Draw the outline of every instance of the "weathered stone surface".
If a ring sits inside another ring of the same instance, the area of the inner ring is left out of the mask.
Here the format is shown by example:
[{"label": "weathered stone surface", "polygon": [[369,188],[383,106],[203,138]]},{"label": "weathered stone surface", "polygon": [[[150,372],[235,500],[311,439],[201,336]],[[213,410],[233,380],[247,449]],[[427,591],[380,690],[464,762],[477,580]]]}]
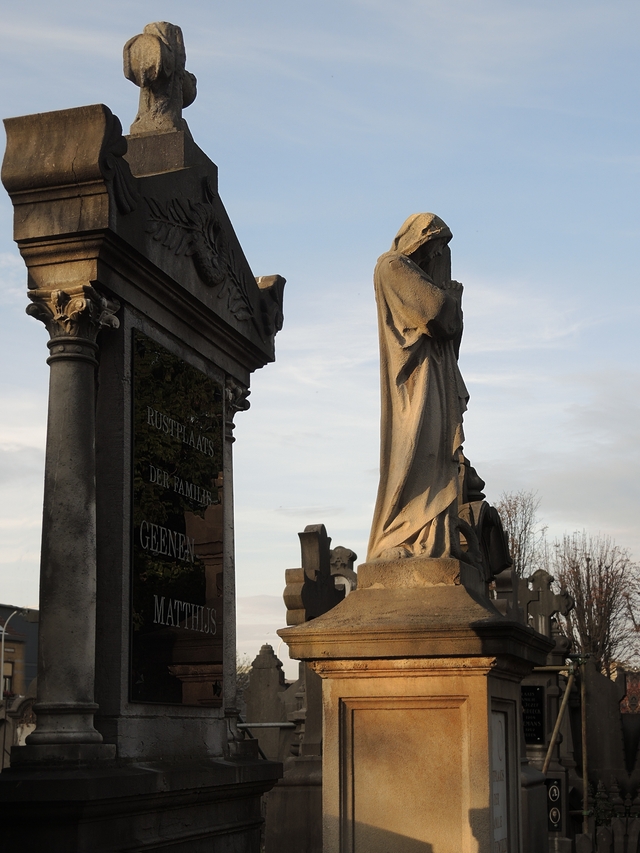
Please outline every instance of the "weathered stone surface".
[{"label": "weathered stone surface", "polygon": [[453,235],[444,222],[433,214],[414,214],[405,222],[395,238],[391,250],[379,258],[374,276],[381,350],[381,448],[380,481],[372,525],[367,559],[421,556],[436,557],[456,556],[457,531],[453,520],[457,515],[459,453],[463,441],[462,418],[468,395],[457,364],[457,353],[462,332],[461,285],[451,280],[447,244]]},{"label": "weathered stone surface", "polygon": [[[518,681],[536,664],[543,664],[551,643],[525,625],[502,617],[487,598],[460,583],[460,562],[400,558],[395,567],[383,560],[358,567],[359,586],[343,602],[316,620],[278,632],[289,645],[292,656],[305,659],[323,679],[324,725],[323,762],[324,853],[339,851],[345,837],[356,851],[416,851],[428,848],[454,852],[493,848],[495,800],[492,784],[492,737],[486,725],[495,712],[506,729],[505,746],[510,757],[506,790],[510,844],[518,837],[520,769],[518,760],[519,714]],[[405,803],[410,802],[438,803],[438,809],[415,809],[408,818]],[[408,586],[402,565],[421,565],[422,569]]]},{"label": "weathered stone surface", "polygon": [[509,816],[504,831],[512,847],[518,836],[518,815],[517,706],[511,685],[520,672],[503,659],[470,656],[443,660],[401,659],[378,660],[363,668],[363,661],[352,661],[350,666],[330,661],[313,664],[322,671],[326,714],[323,768],[324,826],[324,851],[339,851],[345,837],[357,852],[394,850],[403,853],[433,849],[450,853],[494,849],[495,790],[492,781],[492,738],[487,724],[493,713],[504,714],[506,761],[505,793],[508,801],[499,803]]},{"label": "weathered stone surface", "polygon": [[10,769],[2,772],[3,822],[3,848],[8,850],[27,846],[31,850],[50,850],[62,853],[111,853],[122,850],[153,851],[188,850],[192,853],[210,853],[213,842],[227,853],[254,853],[258,850],[262,823],[259,794],[272,785],[273,766],[272,762],[229,762],[221,761],[169,766],[165,763],[107,769],[41,770],[36,774],[27,769]]},{"label": "weathered stone surface", "polygon": [[125,45],[123,52],[125,76],[141,88],[139,112],[131,127],[131,135],[149,133],[164,133],[174,131],[189,131],[182,115],[182,109],[194,102],[197,93],[195,76],[185,69],[186,55],[181,28],[166,22],[155,22],[145,26],[143,33],[132,38]]},{"label": "weathered stone surface", "polygon": [[265,853],[319,853],[322,849],[322,764],[320,756],[292,756],[285,763],[285,774],[278,784],[267,796],[267,808],[265,834]]},{"label": "weathered stone surface", "polygon": [[450,657],[460,655],[497,655],[501,653],[521,656],[532,664],[540,662],[540,655],[551,647],[549,642],[522,624],[505,619],[492,605],[489,600],[483,601],[460,584],[439,584],[432,586],[387,588],[383,587],[360,588],[351,594],[339,605],[323,616],[301,625],[279,630],[279,634],[289,645],[293,657],[305,660],[336,659],[364,659],[382,657]]},{"label": "weathered stone surface", "polygon": [[[282,699],[287,686],[284,678],[281,661],[276,657],[272,647],[266,643],[252,662],[249,684],[245,690],[243,698],[246,704],[246,722],[287,722],[286,709]],[[275,727],[271,729],[263,729],[252,731],[252,735],[259,738],[261,749],[270,760],[279,760],[281,733],[291,734],[288,730]]]},{"label": "weathered stone surface", "polygon": [[126,159],[128,141],[122,136],[120,121],[103,104],[6,120],[7,146],[1,176],[14,204],[14,235],[29,270],[29,288],[48,290],[99,282],[117,299],[126,299],[146,314],[163,314],[163,325],[177,324],[202,338],[210,357],[247,386],[249,373],[274,359],[274,335],[282,324],[283,277],[270,278],[261,286],[254,278],[217,191],[217,168],[182,131],[132,139],[131,169]]}]

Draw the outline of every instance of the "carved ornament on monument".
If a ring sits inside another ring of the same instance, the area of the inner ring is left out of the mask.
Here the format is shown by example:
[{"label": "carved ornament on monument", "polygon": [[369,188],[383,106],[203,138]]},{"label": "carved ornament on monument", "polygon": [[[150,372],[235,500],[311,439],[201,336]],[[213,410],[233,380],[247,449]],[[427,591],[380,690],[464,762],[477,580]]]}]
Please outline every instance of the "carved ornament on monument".
[{"label": "carved ornament on monument", "polygon": [[131,136],[147,133],[163,133],[178,130],[189,130],[182,116],[182,110],[194,102],[197,92],[197,78],[185,69],[186,54],[181,27],[165,22],[154,22],[145,26],[143,33],[135,36],[126,43],[123,51],[124,69],[125,76],[141,88],[139,110],[131,128]]},{"label": "carved ornament on monument", "polygon": [[43,322],[52,338],[59,337],[81,338],[86,340],[95,341],[100,330],[104,328],[119,328],[119,320],[115,315],[120,306],[118,301],[104,297],[92,286],[80,284],[74,287],[68,287],[64,290],[45,290],[41,289],[30,291],[28,295],[32,302],[26,309],[26,313]]},{"label": "carved ornament on monument", "polygon": [[352,567],[357,555],[350,549],[339,546],[334,549],[330,548],[331,540],[323,524],[306,526],[303,532],[299,533],[302,556],[302,568],[284,570],[286,584],[283,596],[287,611],[287,625],[298,625],[320,616],[335,607],[351,591],[357,587],[357,576]]},{"label": "carved ornament on monument", "polygon": [[145,198],[149,211],[149,221],[146,230],[157,241],[176,255],[191,257],[199,277],[207,287],[216,288],[218,298],[225,300],[228,310],[239,320],[248,320],[254,315],[244,282],[235,272],[236,264],[223,227],[213,203],[217,194],[209,178],[205,178],[202,185],[204,201],[195,202],[190,199],[171,198],[166,204],[152,198]]},{"label": "carved ornament on monument", "polygon": [[122,133],[122,126],[120,120],[105,107],[106,115],[106,122],[105,133],[99,160],[100,171],[105,180],[111,185],[114,199],[120,213],[126,216],[137,208],[140,201],[140,194],[137,187],[136,182],[124,157],[127,152],[127,142]]},{"label": "carved ornament on monument", "polygon": [[248,399],[250,392],[249,388],[240,384],[230,377],[228,377],[225,384],[225,397],[228,409],[234,414],[239,411],[247,411],[250,407],[250,403]]}]

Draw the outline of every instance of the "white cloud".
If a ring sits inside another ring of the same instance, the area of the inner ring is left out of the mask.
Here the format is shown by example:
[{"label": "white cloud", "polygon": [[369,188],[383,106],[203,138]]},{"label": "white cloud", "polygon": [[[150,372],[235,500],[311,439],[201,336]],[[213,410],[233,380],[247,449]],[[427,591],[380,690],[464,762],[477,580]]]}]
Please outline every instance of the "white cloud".
[{"label": "white cloud", "polygon": [[27,274],[24,263],[17,253],[5,252],[0,252],[0,278],[1,282],[0,293],[0,305],[23,306],[28,303],[25,296]]},{"label": "white cloud", "polygon": [[59,48],[64,45],[64,50],[91,56],[99,56],[111,60],[122,48],[120,35],[103,29],[88,28],[84,29],[78,27],[54,25],[50,23],[39,24],[33,20],[28,23],[12,22],[5,18],[3,25],[3,33],[6,40],[5,48],[8,53],[18,53],[27,49],[32,54],[35,44],[42,48]]}]

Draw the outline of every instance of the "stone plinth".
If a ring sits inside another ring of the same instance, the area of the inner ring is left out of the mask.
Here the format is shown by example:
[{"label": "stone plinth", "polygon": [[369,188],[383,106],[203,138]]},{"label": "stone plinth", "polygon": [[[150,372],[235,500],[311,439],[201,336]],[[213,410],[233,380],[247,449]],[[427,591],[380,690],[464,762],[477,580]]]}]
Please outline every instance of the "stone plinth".
[{"label": "stone plinth", "polygon": [[272,784],[273,763],[217,760],[169,766],[161,763],[149,763],[142,766],[91,768],[79,769],[72,773],[66,768],[41,769],[35,774],[26,769],[9,769],[2,772],[3,826],[1,849],[51,850],[60,853],[110,853],[121,850],[184,851],[191,853],[208,853],[213,849],[241,853],[258,850],[262,823],[259,795]]},{"label": "stone plinth", "polygon": [[305,624],[279,631],[294,657],[307,660],[323,680],[324,724],[323,759],[324,853],[433,853],[516,851],[519,847],[520,729],[519,682],[532,667],[544,662],[550,642],[523,624],[508,620],[492,605],[475,570],[455,560],[412,559],[365,564],[358,568],[359,588],[326,615]]}]

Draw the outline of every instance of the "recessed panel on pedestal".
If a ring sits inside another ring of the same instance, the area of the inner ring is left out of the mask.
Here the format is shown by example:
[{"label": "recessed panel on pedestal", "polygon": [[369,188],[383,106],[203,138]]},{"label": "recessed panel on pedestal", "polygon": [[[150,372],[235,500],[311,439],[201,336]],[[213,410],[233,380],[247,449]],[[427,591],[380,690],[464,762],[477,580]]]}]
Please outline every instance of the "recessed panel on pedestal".
[{"label": "recessed panel on pedestal", "polygon": [[209,706],[221,705],[222,685],[222,615],[223,530],[222,507],[223,401],[221,385],[141,333],[135,330],[133,344],[133,482],[130,697],[132,701]]},{"label": "recessed panel on pedestal", "polygon": [[470,849],[470,817],[466,698],[458,696],[427,697],[403,696],[345,698],[341,700],[341,743],[342,836],[344,849],[352,853],[457,853]]},{"label": "recessed panel on pedestal", "polygon": [[507,729],[507,716],[505,712],[492,710],[491,719],[491,788],[492,810],[492,827],[493,849],[494,853],[509,853],[509,777]]}]

